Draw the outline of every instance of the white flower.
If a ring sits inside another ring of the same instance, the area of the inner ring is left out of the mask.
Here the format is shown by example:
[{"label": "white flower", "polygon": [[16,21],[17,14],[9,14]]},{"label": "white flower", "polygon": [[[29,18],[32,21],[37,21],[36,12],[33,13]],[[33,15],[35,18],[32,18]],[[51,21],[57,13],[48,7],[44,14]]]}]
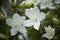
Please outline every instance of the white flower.
[{"label": "white flower", "polygon": [[[16,13],[17,14],[14,14],[12,18],[7,18],[6,20],[6,24],[12,27],[10,32],[11,32],[12,37],[13,36],[16,35],[18,31],[24,35],[27,35],[26,32],[27,34],[27,31],[23,24],[24,24],[25,18],[24,16],[21,16]],[[24,33],[25,33],[26,34],[24,34]]]},{"label": "white flower", "polygon": [[57,4],[60,4],[60,0],[55,0],[56,5]]},{"label": "white flower", "polygon": [[25,21],[25,26],[30,27],[33,25],[35,29],[39,30],[40,22],[40,20],[41,22],[44,18],[45,20],[46,14],[41,12],[41,14],[38,8],[37,7],[33,7],[35,8],[27,9],[26,8],[25,13],[28,18],[31,18]]},{"label": "white flower", "polygon": [[53,38],[55,34],[55,29],[50,27],[50,24],[49,27],[44,27],[46,32],[45,35],[44,33],[42,37],[45,37],[49,39],[49,40]]},{"label": "white flower", "polygon": [[40,0],[25,0],[27,4],[28,3],[32,3],[35,7],[36,6],[40,3]]},{"label": "white flower", "polygon": [[40,4],[41,2],[40,7],[42,9],[46,9],[47,8],[54,9],[55,7],[53,5],[52,0],[40,0]]}]

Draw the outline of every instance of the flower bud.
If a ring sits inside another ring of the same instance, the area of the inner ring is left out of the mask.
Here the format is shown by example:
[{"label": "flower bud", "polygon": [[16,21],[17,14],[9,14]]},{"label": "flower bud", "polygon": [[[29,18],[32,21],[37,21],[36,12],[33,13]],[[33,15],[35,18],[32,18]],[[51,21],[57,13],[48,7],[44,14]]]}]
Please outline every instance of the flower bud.
[{"label": "flower bud", "polygon": [[58,24],[59,22],[57,18],[53,18],[53,20],[54,24]]},{"label": "flower bud", "polygon": [[48,11],[46,15],[47,18],[50,18],[50,12]]}]

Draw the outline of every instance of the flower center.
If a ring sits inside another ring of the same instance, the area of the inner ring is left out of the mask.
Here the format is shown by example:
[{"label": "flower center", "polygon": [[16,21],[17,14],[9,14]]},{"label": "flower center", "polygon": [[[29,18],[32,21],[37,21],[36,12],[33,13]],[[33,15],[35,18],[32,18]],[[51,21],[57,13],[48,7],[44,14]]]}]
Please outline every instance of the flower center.
[{"label": "flower center", "polygon": [[19,24],[18,20],[14,20],[14,24],[17,25]]},{"label": "flower center", "polygon": [[37,15],[35,14],[34,13],[33,18],[36,20],[37,19]]},{"label": "flower center", "polygon": [[53,30],[50,29],[49,33],[51,34],[48,35],[53,36],[54,32],[53,34]]}]

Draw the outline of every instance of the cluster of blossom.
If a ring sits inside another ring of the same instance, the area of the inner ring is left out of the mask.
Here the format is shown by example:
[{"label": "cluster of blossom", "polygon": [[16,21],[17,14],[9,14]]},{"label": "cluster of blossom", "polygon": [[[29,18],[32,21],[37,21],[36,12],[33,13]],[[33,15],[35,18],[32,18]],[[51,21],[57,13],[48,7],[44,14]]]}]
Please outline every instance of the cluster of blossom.
[{"label": "cluster of blossom", "polygon": [[[26,28],[24,27],[32,27],[32,25],[34,29],[35,28],[37,30],[39,30],[41,22],[42,21],[46,18],[46,13],[40,11],[38,7],[37,6],[40,2],[40,9],[47,9],[45,8],[55,9],[55,7],[53,5],[52,0],[26,0],[24,1],[26,4],[31,3],[35,6],[34,7],[29,9],[25,9],[25,15],[30,19],[27,19],[27,21],[25,16],[21,16],[17,13],[14,14],[12,18],[7,18],[6,20],[6,24],[10,26],[11,27],[10,34],[11,32],[11,36],[13,36],[17,34],[17,32],[19,32],[23,34],[24,35],[22,36],[23,35],[18,35],[18,37],[22,40],[24,40],[23,37],[24,36],[26,38],[26,40],[30,40],[28,38],[27,32],[28,32]],[[49,40],[53,38],[55,33],[55,28],[51,28],[50,25],[48,27],[44,27],[44,28],[46,32],[46,33],[41,36],[44,37],[45,37],[49,39]],[[58,3],[60,2],[58,1],[57,1]]]}]

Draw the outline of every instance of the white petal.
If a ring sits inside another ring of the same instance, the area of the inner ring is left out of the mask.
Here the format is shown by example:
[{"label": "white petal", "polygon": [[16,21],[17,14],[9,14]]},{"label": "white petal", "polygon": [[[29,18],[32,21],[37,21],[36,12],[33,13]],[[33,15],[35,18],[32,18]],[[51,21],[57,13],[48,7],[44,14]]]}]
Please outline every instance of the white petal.
[{"label": "white petal", "polygon": [[19,40],[24,40],[23,35],[18,35]]},{"label": "white petal", "polygon": [[60,0],[55,0],[56,5],[57,4],[60,4]]},{"label": "white petal", "polygon": [[14,26],[13,22],[11,18],[7,18],[6,20],[6,24],[12,27]]},{"label": "white petal", "polygon": [[50,35],[53,34],[49,28],[48,27],[44,27],[46,32],[46,33]]},{"label": "white petal", "polygon": [[17,29],[14,27],[13,27],[10,32],[11,32],[11,36],[13,36],[17,34]]},{"label": "white petal", "polygon": [[48,33],[50,33],[50,31],[53,31],[50,26],[49,24],[49,27],[44,27],[45,31]]},{"label": "white petal", "polygon": [[31,19],[35,19],[38,15],[40,12],[38,8],[37,7],[33,7],[35,8],[27,9],[25,11],[26,16],[27,16]]},{"label": "white petal", "polygon": [[48,28],[51,29],[51,26],[49,24]]},{"label": "white petal", "polygon": [[44,27],[45,31],[48,32],[49,32],[49,29],[46,27]]},{"label": "white petal", "polygon": [[46,33],[41,36],[49,39],[52,39],[54,37],[49,34]]},{"label": "white petal", "polygon": [[27,33],[23,33],[23,37],[24,36],[26,40],[28,40],[28,36]]},{"label": "white petal", "polygon": [[54,9],[56,8],[54,6],[50,6],[47,8]]},{"label": "white petal", "polygon": [[39,14],[40,12],[38,8],[39,7],[34,7],[33,10],[34,14]]},{"label": "white petal", "polygon": [[38,15],[37,20],[40,21],[41,21],[46,18],[46,14],[42,12],[40,12],[42,13]]},{"label": "white petal", "polygon": [[52,28],[53,32],[53,35],[55,35],[55,30],[56,29]]},{"label": "white petal", "polygon": [[39,30],[40,22],[35,22],[34,27],[36,30]]},{"label": "white petal", "polygon": [[50,24],[49,27],[48,27],[50,32],[52,33],[50,34],[54,34],[51,36],[54,36],[55,32],[55,29],[50,27]]},{"label": "white petal", "polygon": [[49,39],[50,39],[50,36],[46,33],[41,36]]},{"label": "white petal", "polygon": [[20,15],[16,13],[13,15],[13,19],[19,19],[20,17]]},{"label": "white petal", "polygon": [[26,33],[27,31],[27,30],[23,25],[22,27],[21,25],[17,27],[17,30],[21,33]]},{"label": "white petal", "polygon": [[29,19],[25,21],[24,26],[30,27],[31,26],[34,24],[34,20],[30,19]]},{"label": "white petal", "polygon": [[42,3],[40,6],[41,9],[46,9],[47,8],[54,9],[56,7],[52,6],[54,4],[50,2],[51,3],[47,2],[49,3],[44,4],[46,3]]},{"label": "white petal", "polygon": [[[21,16],[16,18],[15,19],[14,17],[13,22],[15,25],[24,24],[25,18],[25,16]],[[15,16],[16,16],[16,15],[15,14]]]},{"label": "white petal", "polygon": [[48,5],[46,6],[51,9],[55,9],[55,6],[53,6],[53,3],[51,3]]},{"label": "white petal", "polygon": [[20,15],[18,15],[17,13],[13,15],[13,21],[14,25],[16,25],[20,23],[21,23],[22,20],[21,19]]},{"label": "white petal", "polygon": [[25,20],[27,18],[24,16],[20,17]]},{"label": "white petal", "polygon": [[32,9],[33,8],[29,9],[26,9],[25,12],[26,16],[30,18],[32,18],[34,13]]},{"label": "white petal", "polygon": [[48,33],[47,35],[46,33],[41,36],[43,37],[48,37]]},{"label": "white petal", "polygon": [[20,19],[22,25],[25,21],[25,16],[23,16],[20,18]]},{"label": "white petal", "polygon": [[21,16],[21,17],[17,19],[12,20],[14,21],[15,20],[16,24],[15,22],[16,25],[24,24],[25,20],[25,16]]},{"label": "white petal", "polygon": [[41,3],[45,3],[46,4],[47,3],[48,4],[52,2],[52,0],[40,0]]},{"label": "white petal", "polygon": [[19,27],[18,26],[18,30],[21,34],[22,33],[26,40],[28,40],[27,33],[27,29],[23,26]]},{"label": "white petal", "polygon": [[53,31],[51,27],[50,28],[50,24],[49,27],[44,27],[46,32],[49,33],[50,33],[50,30],[52,32]]},{"label": "white petal", "polygon": [[42,4],[40,5],[40,9],[46,9],[46,6]]}]

